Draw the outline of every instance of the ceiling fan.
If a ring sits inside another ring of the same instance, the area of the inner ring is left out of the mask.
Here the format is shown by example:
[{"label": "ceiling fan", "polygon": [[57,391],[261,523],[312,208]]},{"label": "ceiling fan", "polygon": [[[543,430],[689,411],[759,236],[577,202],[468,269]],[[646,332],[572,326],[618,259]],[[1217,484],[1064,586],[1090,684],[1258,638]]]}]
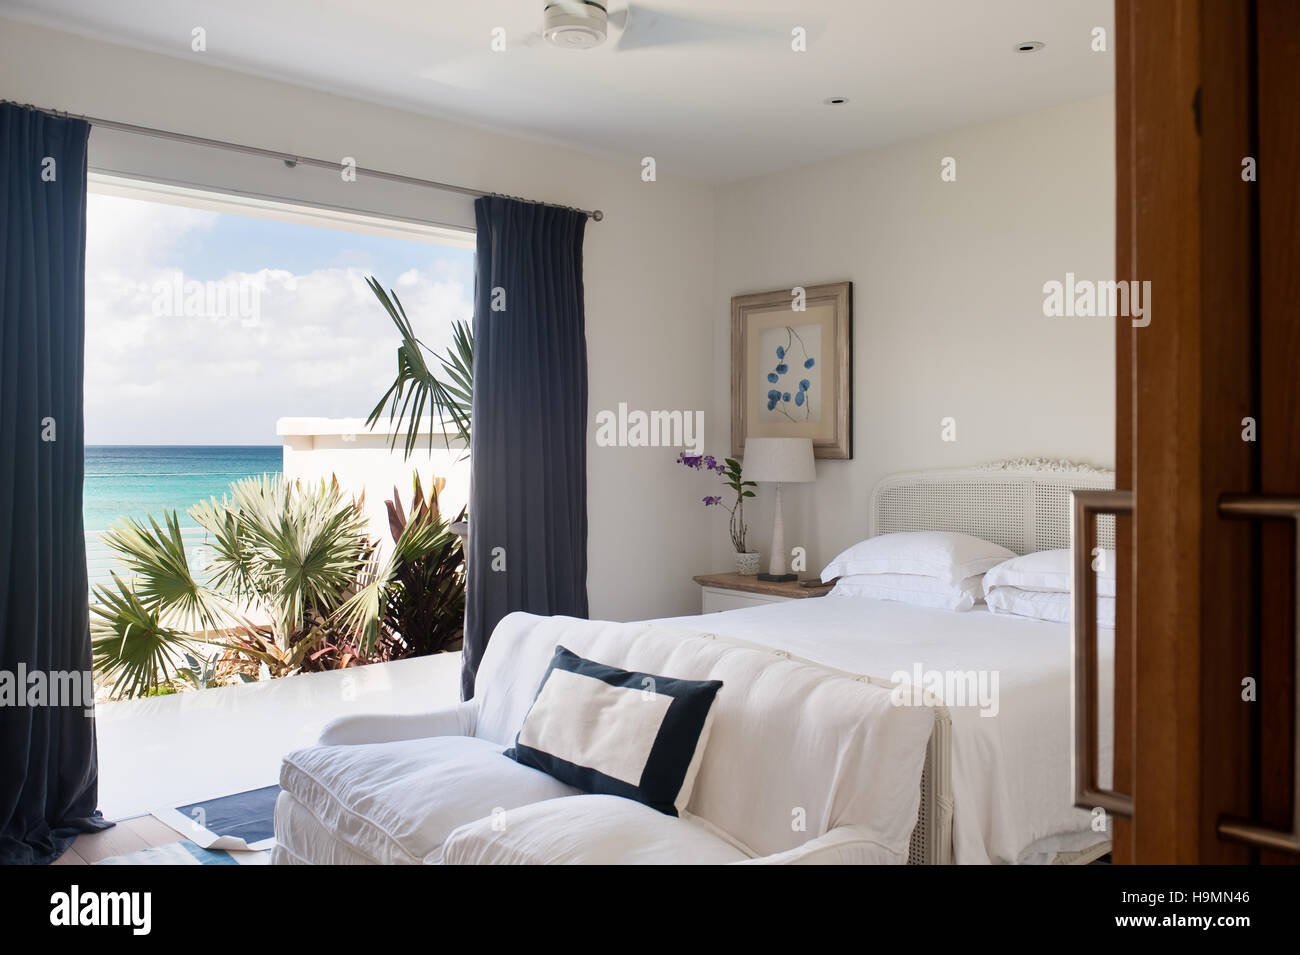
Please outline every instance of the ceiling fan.
[{"label": "ceiling fan", "polygon": [[755,29],[663,12],[638,4],[629,3],[621,9],[609,12],[605,0],[545,0],[541,36],[554,46],[566,49],[591,49],[606,41],[610,24],[620,31],[615,47],[621,51],[661,46],[724,42],[748,38],[761,32]]},{"label": "ceiling fan", "polygon": [[[551,46],[566,50],[591,50],[606,42],[612,32],[615,37],[612,52],[623,54],[636,50],[705,47],[739,47],[749,50],[765,48],[775,52],[788,47],[794,22],[746,16],[744,23],[723,22],[665,12],[639,3],[627,3],[610,12],[606,0],[543,0],[542,24],[533,23],[533,28],[510,26],[511,51],[528,51],[523,61],[537,65],[548,58],[538,58],[539,47]],[[418,71],[423,78],[460,90],[480,90],[490,85],[503,60],[496,56],[484,56],[476,42],[477,52],[471,55],[452,56]],[[817,18],[802,18],[798,23],[810,39],[822,32],[822,23]]]}]

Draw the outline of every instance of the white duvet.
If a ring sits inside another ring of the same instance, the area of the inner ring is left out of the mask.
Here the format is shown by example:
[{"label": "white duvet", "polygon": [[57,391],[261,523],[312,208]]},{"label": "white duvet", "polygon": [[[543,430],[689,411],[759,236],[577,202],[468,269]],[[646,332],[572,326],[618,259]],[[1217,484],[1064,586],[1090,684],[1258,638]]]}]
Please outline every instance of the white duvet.
[{"label": "white duvet", "polygon": [[[1057,850],[1079,850],[1106,837],[1091,830],[1091,814],[1071,805],[1070,638],[1068,625],[991,613],[985,608],[958,613],[860,597],[828,596],[711,614],[654,621],[774,647],[843,670],[889,679],[899,672],[985,671],[987,688],[996,674],[996,715],[980,716],[980,705],[960,706],[951,699],[954,806],[954,858],[957,863],[1050,862]],[[1108,782],[1111,757],[1110,713],[1113,666],[1113,631],[1102,631],[1098,636],[1100,775],[1103,785]]]}]

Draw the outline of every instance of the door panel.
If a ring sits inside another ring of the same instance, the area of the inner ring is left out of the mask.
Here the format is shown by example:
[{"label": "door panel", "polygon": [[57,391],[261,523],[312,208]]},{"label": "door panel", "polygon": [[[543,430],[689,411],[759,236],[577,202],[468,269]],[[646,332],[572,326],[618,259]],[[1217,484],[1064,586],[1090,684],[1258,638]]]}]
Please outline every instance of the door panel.
[{"label": "door panel", "polygon": [[1247,522],[1222,520],[1217,511],[1220,496],[1259,489],[1261,442],[1244,440],[1242,418],[1260,416],[1260,253],[1257,184],[1242,180],[1242,159],[1256,155],[1255,5],[1234,0],[1118,0],[1117,5],[1117,277],[1151,282],[1150,325],[1135,327],[1121,318],[1117,327],[1117,461],[1119,486],[1132,485],[1136,507],[1129,534],[1121,534],[1116,711],[1117,789],[1131,782],[1135,816],[1114,826],[1116,863],[1237,863],[1251,861],[1251,850],[1216,835],[1220,815],[1250,815],[1256,775],[1252,740],[1259,709],[1242,698],[1242,680],[1255,672],[1256,528]]},{"label": "door panel", "polygon": [[[1273,494],[1300,494],[1300,243],[1296,242],[1300,224],[1300,126],[1300,4],[1292,0],[1261,0],[1257,3],[1260,307],[1259,352],[1260,491]],[[1295,686],[1293,529],[1284,523],[1270,523],[1261,527],[1258,739],[1260,780],[1257,818],[1280,829],[1291,827],[1296,744],[1294,736]],[[1298,856],[1264,851],[1260,861],[1296,863]]]}]

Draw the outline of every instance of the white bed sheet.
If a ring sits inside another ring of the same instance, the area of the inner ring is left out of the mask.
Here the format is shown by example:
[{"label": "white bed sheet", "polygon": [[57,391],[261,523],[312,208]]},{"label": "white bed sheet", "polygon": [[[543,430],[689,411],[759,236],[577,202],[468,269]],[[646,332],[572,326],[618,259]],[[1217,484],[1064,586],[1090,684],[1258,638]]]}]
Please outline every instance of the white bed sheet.
[{"label": "white bed sheet", "polygon": [[[951,706],[954,807],[954,859],[958,864],[1049,861],[1038,844],[1087,842],[1092,823],[1091,813],[1073,807],[1070,770],[1070,626],[992,613],[982,606],[967,612],[947,611],[861,597],[827,596],[710,614],[653,621],[778,648],[837,669],[888,679],[919,664],[922,671],[996,671],[998,678],[998,713],[982,717],[978,708]],[[1098,635],[1099,708],[1099,775],[1103,785],[1109,783],[1111,759],[1111,703],[1113,668],[1113,630]],[[1092,843],[1108,835],[1093,833]]]}]

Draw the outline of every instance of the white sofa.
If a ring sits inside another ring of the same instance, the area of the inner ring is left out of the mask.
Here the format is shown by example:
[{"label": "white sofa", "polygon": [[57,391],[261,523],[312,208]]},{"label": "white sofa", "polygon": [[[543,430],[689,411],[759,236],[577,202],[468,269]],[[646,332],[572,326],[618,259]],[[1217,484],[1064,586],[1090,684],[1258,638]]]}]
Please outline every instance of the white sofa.
[{"label": "white sofa", "polygon": [[[934,717],[930,708],[892,706],[888,690],[834,671],[689,630],[520,614],[505,617],[494,633],[479,670],[474,700],[420,716],[349,716],[327,725],[317,746],[291,753],[283,760],[272,861],[278,864],[307,863],[904,863],[917,814],[923,760]],[[715,703],[712,727],[686,813],[674,818],[623,797],[585,794],[500,754],[513,742],[558,642],[583,657],[621,668],[686,679],[724,681]]]}]

